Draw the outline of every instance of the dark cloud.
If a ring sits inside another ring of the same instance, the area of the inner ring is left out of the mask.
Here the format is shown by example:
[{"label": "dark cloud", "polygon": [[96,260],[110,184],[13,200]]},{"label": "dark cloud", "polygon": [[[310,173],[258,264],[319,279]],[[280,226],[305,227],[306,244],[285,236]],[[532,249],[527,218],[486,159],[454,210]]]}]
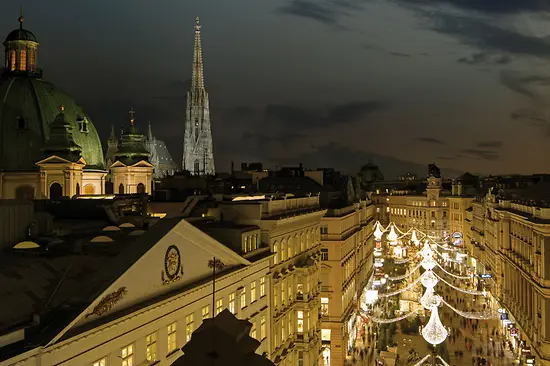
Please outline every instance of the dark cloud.
[{"label": "dark cloud", "polygon": [[340,21],[343,16],[350,16],[354,10],[358,10],[365,1],[366,0],[286,0],[285,4],[278,8],[279,13],[287,15],[292,15],[310,19],[335,28],[348,29],[341,25]]},{"label": "dark cloud", "polygon": [[427,143],[443,145],[447,144],[441,140],[431,137],[420,137],[415,140]]},{"label": "dark cloud", "polygon": [[358,102],[351,102],[331,107],[325,110],[321,109],[309,109],[302,107],[290,105],[282,105],[270,104],[266,106],[264,113],[264,118],[269,121],[275,121],[294,128],[305,127],[317,127],[328,126],[340,123],[346,123],[354,121],[369,114],[386,107],[386,104],[378,101],[362,101]]},{"label": "dark cloud", "polygon": [[[426,173],[427,167],[425,164],[420,164],[404,160],[398,159],[392,156],[382,155],[371,152],[353,149],[346,146],[335,143],[330,143],[312,147],[308,152],[297,154],[291,157],[280,158],[274,155],[270,156],[270,163],[278,165],[297,165],[301,163],[310,168],[335,167],[347,173],[354,174],[359,171],[360,167],[370,161],[379,166],[382,172],[387,179],[394,179],[403,174],[409,172],[422,176]],[[442,168],[443,173],[449,177],[455,177],[462,173],[451,169]]]},{"label": "dark cloud", "polygon": [[482,64],[497,65],[503,65],[507,64],[512,60],[509,56],[501,54],[493,54],[485,52],[477,52],[479,53],[474,53],[469,56],[460,58],[457,61],[457,62],[469,65],[478,65]]},{"label": "dark cloud", "polygon": [[457,158],[453,157],[444,156],[440,156],[435,159],[440,160],[454,160]]},{"label": "dark cloud", "polygon": [[503,143],[502,141],[492,140],[494,141],[482,141],[477,143],[476,146],[479,148],[495,148],[497,149],[502,147]]},{"label": "dark cloud", "polygon": [[550,137],[550,123],[545,115],[541,112],[536,110],[528,109],[519,109],[511,113],[511,119],[518,122],[526,124],[533,127],[541,130],[546,137]]},{"label": "dark cloud", "polygon": [[532,88],[541,86],[545,87],[550,86],[550,76],[530,75],[525,76],[520,73],[513,71],[507,70],[503,70],[500,74],[500,83],[515,92],[533,99],[537,96],[536,91]]},{"label": "dark cloud", "polygon": [[486,14],[510,14],[528,12],[535,12],[550,11],[550,3],[545,0],[442,0],[435,2],[431,0],[398,0],[398,2],[406,4],[415,5],[431,6],[445,4],[453,6],[460,9],[471,10]]},{"label": "dark cloud", "polygon": [[253,108],[244,106],[238,106],[234,107],[226,108],[223,113],[224,113],[224,116],[229,117],[248,117],[252,115],[255,111]]},{"label": "dark cloud", "polygon": [[468,157],[484,160],[494,161],[499,159],[500,155],[494,151],[493,150],[481,149],[464,149],[460,151]]},{"label": "dark cloud", "polygon": [[390,52],[389,55],[400,57],[410,57],[413,55],[409,54],[396,52]]},{"label": "dark cloud", "polygon": [[344,104],[338,105],[328,109],[328,120],[339,123],[345,123],[353,121],[358,119],[366,115],[386,107],[386,103],[384,103],[377,101],[355,101]]},{"label": "dark cloud", "polygon": [[418,13],[428,20],[427,27],[437,32],[456,38],[464,44],[470,46],[486,51],[509,54],[513,54],[531,56],[546,58],[550,57],[550,42],[546,39],[522,34],[511,29],[506,29],[490,24],[486,19],[482,19],[447,13],[440,11],[419,11]]},{"label": "dark cloud", "polygon": [[284,135],[275,135],[259,134],[248,132],[242,134],[243,140],[253,141],[255,145],[259,148],[266,145],[270,143],[275,143],[287,146],[293,143],[297,140],[306,138],[307,135],[299,133],[288,133]]}]

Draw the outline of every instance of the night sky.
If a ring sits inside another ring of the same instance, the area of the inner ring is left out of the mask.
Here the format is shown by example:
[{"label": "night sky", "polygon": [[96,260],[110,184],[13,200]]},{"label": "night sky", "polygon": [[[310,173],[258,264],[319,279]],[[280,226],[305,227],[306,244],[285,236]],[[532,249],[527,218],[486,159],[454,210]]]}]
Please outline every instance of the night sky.
[{"label": "night sky", "polygon": [[[25,27],[35,33],[40,42],[39,67],[44,68],[44,77],[69,93],[86,109],[105,140],[113,123],[117,130],[128,123],[128,109],[135,108],[137,125],[145,132],[148,120],[152,122],[154,135],[165,140],[178,165],[181,161],[186,92],[191,74],[194,17],[201,17],[205,80],[210,96],[217,171],[229,171],[230,161],[261,161],[271,167],[302,163],[311,167],[330,166],[353,173],[371,158],[389,176],[409,166],[393,158],[426,165],[431,162],[462,171],[493,173],[549,172],[550,104],[550,2],[534,0],[228,0],[175,1],[125,0],[111,1],[23,0]],[[0,30],[5,36],[18,25],[19,1],[0,2]]]}]

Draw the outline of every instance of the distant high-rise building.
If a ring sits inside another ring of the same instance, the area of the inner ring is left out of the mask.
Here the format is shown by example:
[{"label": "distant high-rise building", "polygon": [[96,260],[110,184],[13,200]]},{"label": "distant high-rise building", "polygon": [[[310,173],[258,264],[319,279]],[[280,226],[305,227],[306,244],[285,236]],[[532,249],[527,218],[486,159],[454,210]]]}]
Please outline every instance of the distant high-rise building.
[{"label": "distant high-rise building", "polygon": [[187,104],[185,126],[182,168],[194,175],[211,175],[215,174],[213,148],[208,95],[204,85],[204,79],[202,55],[199,18],[197,16],[195,30],[195,40],[193,66],[192,81],[191,87],[187,94]]}]

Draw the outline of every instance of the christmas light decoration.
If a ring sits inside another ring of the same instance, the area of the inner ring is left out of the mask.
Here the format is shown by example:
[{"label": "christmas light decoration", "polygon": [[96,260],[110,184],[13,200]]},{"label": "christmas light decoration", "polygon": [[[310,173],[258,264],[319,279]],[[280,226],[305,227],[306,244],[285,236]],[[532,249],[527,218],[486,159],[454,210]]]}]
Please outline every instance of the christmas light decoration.
[{"label": "christmas light decoration", "polygon": [[386,293],[379,294],[379,297],[388,297],[393,296],[397,294],[401,293],[410,289],[420,282],[422,276],[421,276],[412,282],[407,286],[401,289],[394,291]]},{"label": "christmas light decoration", "polygon": [[437,284],[438,283],[438,279],[435,275],[432,270],[427,270],[422,274],[421,278],[421,282],[424,287],[433,289]]},{"label": "christmas light decoration", "polygon": [[468,290],[460,288],[448,282],[444,279],[438,275],[434,273],[434,274],[437,278],[445,283],[449,286],[455,289],[464,293],[472,295],[485,296],[487,295],[487,292],[485,291]]},{"label": "christmas light decoration", "polygon": [[424,328],[423,326],[421,333],[424,339],[429,343],[435,346],[444,342],[448,335],[448,332],[441,322],[438,313],[438,309],[436,306],[431,312],[430,318],[428,322]]},{"label": "christmas light decoration", "polygon": [[441,356],[437,355],[436,357],[443,363],[443,366],[450,366]]},{"label": "christmas light decoration", "polygon": [[383,231],[381,229],[381,225],[378,221],[376,224],[376,228],[373,234],[376,241],[381,241],[383,233]]},{"label": "christmas light decoration", "polygon": [[370,315],[366,313],[364,315],[370,319],[372,321],[376,323],[386,324],[400,321],[408,317],[417,313],[423,307],[417,307],[417,308],[408,313],[405,314],[399,317],[393,318],[382,318],[372,315]]},{"label": "christmas light decoration", "polygon": [[387,240],[391,243],[389,244],[394,243],[394,246],[397,241],[398,239],[398,236],[396,232],[395,233],[394,225],[391,225],[390,233],[387,236]]},{"label": "christmas light decoration", "polygon": [[413,229],[411,237],[411,241],[417,246],[419,245],[420,241],[417,237],[415,229],[414,231]]},{"label": "christmas light decoration", "polygon": [[412,366],[420,366],[425,362],[431,357],[431,354],[429,354],[427,355],[418,362]]},{"label": "christmas light decoration", "polygon": [[[386,278],[391,281],[395,281],[404,279],[411,276],[413,274],[419,269],[421,265],[419,264],[413,268],[407,273],[403,275],[391,277],[391,276],[386,275]],[[437,282],[437,279],[436,280]]]},{"label": "christmas light decoration", "polygon": [[432,310],[440,306],[442,300],[441,296],[437,295],[436,296],[432,288],[427,288],[423,296],[421,297],[420,302],[423,306],[424,308],[428,310]]},{"label": "christmas light decoration", "polygon": [[459,310],[450,305],[449,303],[443,300],[442,301],[443,303],[452,310],[456,312],[458,314],[466,318],[473,319],[487,320],[492,319],[496,319],[500,318],[500,314],[497,312],[489,311],[491,310],[480,312],[468,312]]},{"label": "christmas light decoration", "polygon": [[442,271],[451,276],[455,278],[460,279],[467,280],[472,278],[472,276],[462,276],[454,274],[446,270],[438,263],[437,264],[437,265]]},{"label": "christmas light decoration", "polygon": [[434,268],[437,264],[437,263],[433,257],[428,256],[423,258],[421,263],[422,267],[426,270],[430,270]]}]

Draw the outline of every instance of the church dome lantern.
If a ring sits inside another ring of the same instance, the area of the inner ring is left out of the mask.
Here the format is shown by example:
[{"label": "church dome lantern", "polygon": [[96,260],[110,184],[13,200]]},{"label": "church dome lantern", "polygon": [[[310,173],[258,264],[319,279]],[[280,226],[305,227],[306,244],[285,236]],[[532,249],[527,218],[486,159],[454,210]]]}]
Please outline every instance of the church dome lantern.
[{"label": "church dome lantern", "polygon": [[9,33],[4,42],[5,50],[5,54],[4,73],[17,73],[40,74],[37,65],[38,48],[39,44],[36,37],[33,32],[23,28],[24,17],[22,15],[18,18],[19,24],[19,28]]},{"label": "church dome lantern", "polygon": [[127,165],[131,165],[143,160],[149,162],[150,154],[147,150],[145,144],[145,137],[143,134],[139,133],[135,125],[135,112],[132,108],[130,111],[130,125],[126,128],[121,137],[121,140],[119,144],[118,150],[114,155],[116,160],[120,161]]}]

